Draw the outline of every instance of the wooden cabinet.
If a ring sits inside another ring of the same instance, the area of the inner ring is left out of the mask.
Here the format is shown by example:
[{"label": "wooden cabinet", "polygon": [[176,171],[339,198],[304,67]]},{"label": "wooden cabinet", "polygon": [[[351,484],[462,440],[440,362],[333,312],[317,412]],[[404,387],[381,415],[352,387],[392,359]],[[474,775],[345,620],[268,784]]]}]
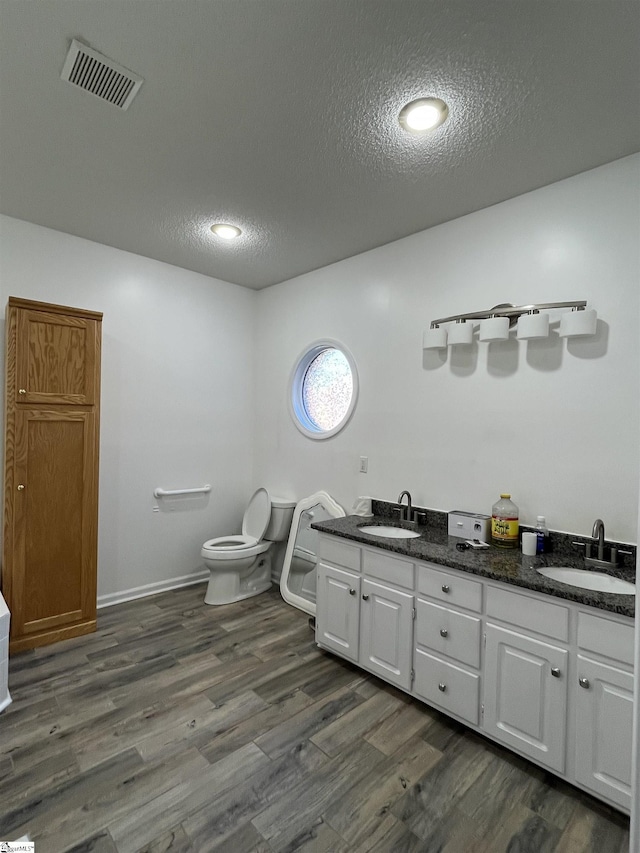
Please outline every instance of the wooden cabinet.
[{"label": "wooden cabinet", "polygon": [[96,630],[97,516],[101,314],[58,306],[10,298],[7,313],[5,474],[5,500],[2,590],[11,612],[10,651],[19,651]]},{"label": "wooden cabinet", "polygon": [[567,695],[567,650],[492,624],[486,624],[485,694],[484,724],[486,731],[500,741],[556,771],[563,772],[565,768]]}]

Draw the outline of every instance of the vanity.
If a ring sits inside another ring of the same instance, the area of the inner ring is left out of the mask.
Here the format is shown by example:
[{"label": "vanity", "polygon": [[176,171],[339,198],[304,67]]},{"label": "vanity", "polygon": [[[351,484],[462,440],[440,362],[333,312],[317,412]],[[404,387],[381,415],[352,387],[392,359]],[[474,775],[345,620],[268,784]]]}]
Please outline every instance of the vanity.
[{"label": "vanity", "polygon": [[[361,531],[363,525],[389,524],[389,518],[375,515],[372,520],[349,516],[312,525],[319,531],[317,576],[316,639],[318,646],[348,660],[626,813],[630,811],[633,696],[634,596],[592,591],[559,583],[536,572],[541,563],[566,566],[569,558],[562,552],[544,557],[523,557],[519,551],[503,551],[493,547],[483,551],[457,550],[460,540],[447,535],[445,514],[433,514],[416,538],[387,539]],[[633,556],[619,574],[634,581]]]}]

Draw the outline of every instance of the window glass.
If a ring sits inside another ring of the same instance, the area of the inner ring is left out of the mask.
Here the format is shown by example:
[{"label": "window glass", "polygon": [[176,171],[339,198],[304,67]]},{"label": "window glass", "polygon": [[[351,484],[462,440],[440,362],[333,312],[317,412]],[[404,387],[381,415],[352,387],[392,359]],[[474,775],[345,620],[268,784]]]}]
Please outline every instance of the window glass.
[{"label": "window glass", "polygon": [[313,438],[325,438],[333,435],[345,426],[349,419],[355,405],[357,394],[357,375],[353,359],[345,348],[333,341],[323,341],[315,344],[305,351],[298,361],[293,373],[290,391],[290,405],[292,416],[297,427],[305,434]]}]

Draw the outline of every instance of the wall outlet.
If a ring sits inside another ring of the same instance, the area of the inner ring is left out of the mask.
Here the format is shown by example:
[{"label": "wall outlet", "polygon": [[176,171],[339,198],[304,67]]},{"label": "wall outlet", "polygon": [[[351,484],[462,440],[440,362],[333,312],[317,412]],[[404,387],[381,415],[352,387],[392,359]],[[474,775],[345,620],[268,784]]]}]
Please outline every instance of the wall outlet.
[{"label": "wall outlet", "polygon": [[359,469],[360,473],[367,473],[368,471],[368,457],[366,456],[361,456],[360,458],[360,462]]}]

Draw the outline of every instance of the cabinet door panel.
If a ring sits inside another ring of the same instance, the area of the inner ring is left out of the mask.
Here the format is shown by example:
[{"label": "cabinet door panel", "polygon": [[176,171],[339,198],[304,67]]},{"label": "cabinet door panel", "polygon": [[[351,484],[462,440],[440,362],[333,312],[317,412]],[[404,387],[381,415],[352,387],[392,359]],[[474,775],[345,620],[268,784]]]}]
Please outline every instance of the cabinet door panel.
[{"label": "cabinet door panel", "polygon": [[15,459],[10,499],[12,507],[13,524],[10,531],[11,540],[12,608],[11,635],[17,637],[95,619],[96,611],[95,567],[97,544],[96,418],[92,412],[42,412],[20,409],[15,416]]},{"label": "cabinet door panel", "polygon": [[17,325],[16,402],[31,404],[92,405],[96,402],[98,386],[96,367],[99,362],[99,333],[97,321],[89,318],[36,311],[23,310],[18,313]]},{"label": "cabinet door panel", "polygon": [[[564,773],[568,651],[488,623],[486,627],[485,688],[485,708],[484,725],[486,730],[501,741],[557,771]],[[552,670],[558,671],[558,678],[553,675]]]},{"label": "cabinet door panel", "polygon": [[417,694],[431,703],[462,718],[475,725],[479,723],[479,696],[480,676],[447,662],[416,648],[415,653],[415,678],[414,689]]},{"label": "cabinet door panel", "polygon": [[607,797],[628,810],[631,804],[631,780],[633,705],[633,675],[611,666],[600,663],[578,655],[578,677],[588,681],[588,686],[576,688],[576,780],[597,794]]},{"label": "cabinet door panel", "polygon": [[354,661],[358,661],[359,637],[360,576],[320,563],[318,567],[317,588],[316,641],[326,648]]},{"label": "cabinet door panel", "polygon": [[361,663],[388,681],[409,690],[411,677],[412,620],[413,596],[366,579],[362,583],[361,632]]}]

